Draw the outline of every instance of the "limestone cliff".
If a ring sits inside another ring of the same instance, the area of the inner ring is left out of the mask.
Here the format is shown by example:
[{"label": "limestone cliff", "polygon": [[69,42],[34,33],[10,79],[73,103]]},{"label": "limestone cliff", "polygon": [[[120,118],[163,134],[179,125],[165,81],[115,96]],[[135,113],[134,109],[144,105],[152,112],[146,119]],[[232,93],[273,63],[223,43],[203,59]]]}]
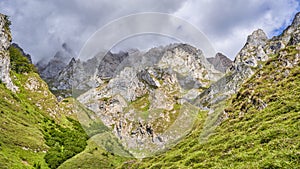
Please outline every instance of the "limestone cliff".
[{"label": "limestone cliff", "polygon": [[12,82],[10,75],[10,60],[8,48],[9,48],[11,42],[11,38],[10,29],[9,30],[10,23],[6,16],[2,14],[0,14],[0,82],[4,83],[8,89],[15,92],[19,90],[18,89]]},{"label": "limestone cliff", "polygon": [[[112,129],[119,138],[124,146],[133,154],[137,157],[143,157],[162,149],[178,139],[191,129],[192,124],[199,109],[189,104],[189,101],[192,100],[213,82],[221,78],[223,74],[215,69],[206,59],[200,50],[186,44],[174,44],[159,48],[154,48],[141,55],[130,55],[117,67],[122,68],[115,72],[116,74],[113,78],[96,88],[92,89],[78,97],[79,101],[97,114],[97,118],[101,119],[105,125]],[[138,153],[142,145],[142,154]]]}]

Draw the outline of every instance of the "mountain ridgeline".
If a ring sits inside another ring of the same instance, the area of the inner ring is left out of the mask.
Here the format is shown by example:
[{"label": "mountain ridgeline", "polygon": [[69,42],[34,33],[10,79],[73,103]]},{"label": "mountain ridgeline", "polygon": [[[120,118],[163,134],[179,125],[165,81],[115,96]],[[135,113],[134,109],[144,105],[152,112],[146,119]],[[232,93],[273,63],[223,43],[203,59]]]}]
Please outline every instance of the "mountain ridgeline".
[{"label": "mountain ridgeline", "polygon": [[46,63],[41,61],[36,64],[37,70],[32,64],[31,58],[16,44],[11,44],[10,23],[5,15],[0,15],[0,81],[1,94],[0,109],[0,168],[169,168],[298,168],[300,164],[300,119],[300,13],[298,13],[290,26],[285,29],[282,34],[269,39],[261,29],[256,30],[248,37],[245,45],[232,61],[219,52],[212,58],[206,58],[201,50],[187,44],[173,44],[153,48],[147,51],[141,51],[134,49],[117,53],[100,53],[87,61],[76,59],[74,53],[67,44],[63,44],[61,49]]}]

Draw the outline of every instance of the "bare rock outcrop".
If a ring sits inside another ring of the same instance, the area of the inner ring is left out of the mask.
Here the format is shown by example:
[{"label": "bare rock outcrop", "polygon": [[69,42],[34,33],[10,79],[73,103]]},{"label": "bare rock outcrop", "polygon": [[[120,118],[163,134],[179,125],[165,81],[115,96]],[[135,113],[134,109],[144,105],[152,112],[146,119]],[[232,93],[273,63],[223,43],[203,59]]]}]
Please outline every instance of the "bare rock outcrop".
[{"label": "bare rock outcrop", "polygon": [[7,88],[14,92],[18,91],[18,87],[14,85],[10,76],[10,58],[8,49],[11,43],[11,36],[9,26],[10,26],[10,22],[7,17],[6,15],[0,14],[0,82],[1,82],[5,84]]}]

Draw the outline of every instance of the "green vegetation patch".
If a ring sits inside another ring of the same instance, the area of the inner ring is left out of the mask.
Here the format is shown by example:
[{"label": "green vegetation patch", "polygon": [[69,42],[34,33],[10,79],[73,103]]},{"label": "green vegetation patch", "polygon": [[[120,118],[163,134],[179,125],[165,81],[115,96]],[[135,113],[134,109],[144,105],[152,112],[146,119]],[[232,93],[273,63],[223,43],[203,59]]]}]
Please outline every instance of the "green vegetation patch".
[{"label": "green vegetation patch", "polygon": [[34,65],[30,63],[30,61],[24,56],[23,55],[20,50],[13,46],[10,46],[9,48],[10,60],[10,64],[11,70],[15,71],[17,73],[22,73],[37,72],[37,71]]},{"label": "green vegetation patch", "polygon": [[56,168],[65,161],[70,158],[84,150],[87,144],[86,139],[87,141],[88,137],[78,121],[74,120],[70,118],[66,118],[72,123],[72,128],[63,127],[59,124],[55,124],[53,120],[52,121],[49,119],[45,119],[44,134],[45,142],[50,148],[47,152],[44,158],[50,168]]},{"label": "green vegetation patch", "polygon": [[142,111],[148,111],[150,106],[149,95],[150,94],[148,94],[144,95],[143,97],[141,97],[130,103],[130,107],[131,105],[135,110]]}]

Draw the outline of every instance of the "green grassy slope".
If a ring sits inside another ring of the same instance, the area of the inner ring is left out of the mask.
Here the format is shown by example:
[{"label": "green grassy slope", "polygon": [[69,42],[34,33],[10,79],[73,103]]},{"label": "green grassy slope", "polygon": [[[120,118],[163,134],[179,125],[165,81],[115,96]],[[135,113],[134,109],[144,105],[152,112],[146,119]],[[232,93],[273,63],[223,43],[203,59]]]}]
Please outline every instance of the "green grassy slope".
[{"label": "green grassy slope", "polygon": [[[259,70],[245,83],[237,94],[231,97],[227,103],[227,107],[223,116],[224,120],[215,130],[206,142],[201,142],[199,138],[203,125],[199,126],[185,139],[169,151],[163,154],[154,157],[123,164],[120,168],[290,168],[300,168],[300,69],[300,65],[296,58],[296,53],[299,53],[294,46],[290,46],[280,52],[281,54],[273,56],[265,64],[263,68]],[[293,66],[287,66],[286,62],[293,63],[298,62]]]},{"label": "green grassy slope", "polygon": [[[58,168],[62,169],[77,168],[179,168],[300,168],[300,77],[299,46],[289,46],[273,56],[265,63],[263,68],[258,70],[242,87],[239,92],[221,106],[225,106],[225,112],[220,117],[218,112],[215,116],[203,112],[199,113],[197,121],[191,133],[178,144],[161,154],[141,160],[121,157],[107,151],[94,142],[92,138],[105,135],[108,130],[101,122],[90,120],[93,114],[72,98],[68,98],[61,102],[57,102],[56,98],[49,90],[46,83],[35,72],[34,67],[13,48],[10,49],[12,70],[11,76],[14,83],[20,89],[16,94],[9,90],[0,81],[0,169],[21,168]],[[210,123],[216,121],[217,118],[223,118],[222,123],[213,131],[209,130]],[[75,119],[80,117],[83,127]],[[133,106],[140,106],[137,101]],[[210,134],[210,138],[203,137]],[[79,111],[85,113],[75,114]],[[217,110],[221,112],[221,107]],[[208,123],[205,119],[210,119]]]},{"label": "green grassy slope", "polygon": [[[64,131],[60,133],[66,133],[63,141],[68,140],[72,136],[76,138],[77,136],[84,137],[85,133],[77,128],[73,128],[77,125],[71,120],[66,117],[73,114],[67,107],[72,105],[61,104],[57,102],[56,98],[48,89],[47,85],[35,72],[34,66],[21,54],[19,50],[10,46],[9,53],[10,51],[11,69],[12,67],[11,76],[14,84],[18,86],[19,90],[18,92],[14,93],[7,89],[4,84],[0,84],[0,152],[0,168],[48,168],[49,164],[45,162],[45,155],[50,154],[48,150],[53,150],[54,145],[49,142],[55,144],[59,141],[52,141],[55,137],[54,135],[58,129],[52,130],[51,125]],[[62,158],[60,164],[65,160],[63,158],[69,158],[71,153],[80,152],[80,150],[72,150],[70,154]],[[74,147],[76,144],[70,144],[70,146],[64,146],[67,147]],[[83,150],[86,144],[82,143]],[[56,145],[63,146],[58,144]]]},{"label": "green grassy slope", "polygon": [[[88,136],[89,136],[89,140],[87,141],[87,145],[84,151],[69,159],[57,168],[62,169],[68,169],[79,168],[84,169],[97,168],[101,169],[110,168],[116,168],[116,166],[119,166],[124,162],[130,159],[130,154],[128,154],[126,150],[121,146],[117,139],[112,133],[110,129],[102,123],[102,122],[91,117],[96,116],[94,112],[90,111],[77,101],[73,99],[68,99],[68,102],[74,105],[72,109],[76,111],[76,115]],[[125,154],[121,158],[119,155],[112,153],[114,152],[120,154]],[[64,100],[63,103],[67,103]],[[106,150],[112,150],[109,152]]]},{"label": "green grassy slope", "polygon": [[84,151],[79,154],[68,160],[59,167],[59,169],[73,169],[77,168],[86,169],[113,169],[119,166],[125,162],[128,158],[121,157],[110,152],[108,152],[101,147],[92,140],[88,140],[88,145]]},{"label": "green grassy slope", "polygon": [[[67,160],[86,149],[83,153],[84,158],[86,153],[95,152],[92,156],[92,160],[78,160],[80,166],[90,166],[90,162],[102,168],[112,168],[120,163],[125,158],[115,157],[115,162],[107,162],[112,160],[114,156],[99,147],[91,140],[87,142],[88,138],[98,133],[107,131],[107,128],[100,122],[93,121],[88,117],[92,113],[83,106],[72,98],[67,98],[61,102],[57,102],[56,97],[50,92],[46,83],[36,73],[34,66],[14,47],[10,47],[9,51],[11,60],[11,76],[14,84],[18,86],[19,91],[14,93],[7,89],[4,84],[0,83],[0,163],[0,168],[15,168],[57,168]],[[62,168],[74,168],[71,160],[62,166]],[[78,118],[87,119],[82,125],[76,120]],[[73,159],[81,158],[81,154]]]},{"label": "green grassy slope", "polygon": [[39,163],[43,166],[47,166],[43,161],[43,150],[46,150],[47,148],[44,143],[43,135],[40,130],[41,128],[40,123],[44,116],[41,111],[27,103],[22,101],[17,95],[12,93],[2,84],[0,84],[0,108],[1,112],[0,117],[0,159],[0,168],[26,168],[26,166],[33,166],[35,162],[36,164]]}]

